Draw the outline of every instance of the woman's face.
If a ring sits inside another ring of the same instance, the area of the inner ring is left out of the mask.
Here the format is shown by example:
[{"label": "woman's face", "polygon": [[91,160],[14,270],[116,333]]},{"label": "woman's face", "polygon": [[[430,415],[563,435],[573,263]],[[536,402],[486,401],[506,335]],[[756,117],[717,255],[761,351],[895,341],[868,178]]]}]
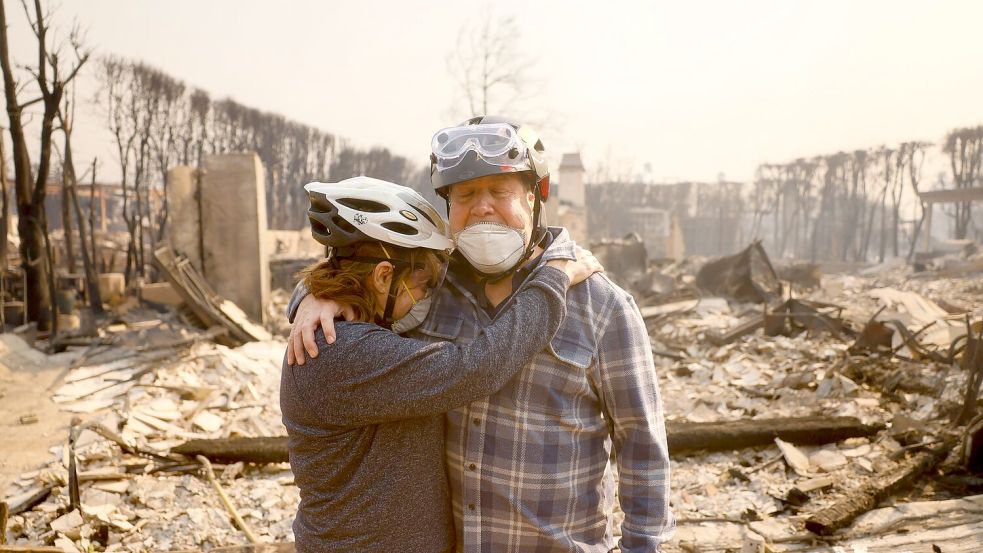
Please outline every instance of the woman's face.
[{"label": "woman's face", "polygon": [[[431,291],[430,285],[434,275],[429,269],[421,268],[405,272],[397,277],[397,295],[391,316],[392,320],[397,320],[405,316],[416,303],[426,298]],[[383,277],[376,291],[377,316],[382,317],[387,303],[388,294],[394,273],[391,264],[384,262],[377,267],[376,274],[383,265],[387,265],[391,269],[383,270]]]}]

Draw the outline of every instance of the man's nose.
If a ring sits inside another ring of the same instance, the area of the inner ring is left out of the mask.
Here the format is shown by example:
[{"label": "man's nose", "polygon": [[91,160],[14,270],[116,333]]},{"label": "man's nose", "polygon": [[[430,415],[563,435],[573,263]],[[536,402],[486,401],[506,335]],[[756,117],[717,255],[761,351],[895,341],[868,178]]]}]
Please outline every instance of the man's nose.
[{"label": "man's nose", "polygon": [[486,191],[482,191],[477,193],[472,209],[472,214],[477,215],[486,215],[491,213],[494,211],[492,198],[490,193]]}]

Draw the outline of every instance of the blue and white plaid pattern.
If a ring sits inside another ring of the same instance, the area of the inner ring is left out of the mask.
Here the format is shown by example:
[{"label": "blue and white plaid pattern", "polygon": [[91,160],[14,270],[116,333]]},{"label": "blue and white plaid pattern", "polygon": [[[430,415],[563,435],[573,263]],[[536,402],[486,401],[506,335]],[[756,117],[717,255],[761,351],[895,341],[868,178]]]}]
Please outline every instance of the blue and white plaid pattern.
[{"label": "blue and white plaid pattern", "polygon": [[[674,522],[669,509],[669,462],[660,394],[645,325],[631,296],[599,274],[568,291],[567,316],[548,348],[497,394],[448,412],[447,457],[460,552],[606,552],[615,546],[610,519],[614,501],[609,462],[612,442],[616,452],[620,502],[625,515],[620,546],[623,552],[655,551],[673,534]],[[417,335],[466,343],[492,321],[456,275],[448,275],[447,283],[435,299],[431,313]],[[562,230],[543,256],[543,260],[574,257],[574,244]]]}]

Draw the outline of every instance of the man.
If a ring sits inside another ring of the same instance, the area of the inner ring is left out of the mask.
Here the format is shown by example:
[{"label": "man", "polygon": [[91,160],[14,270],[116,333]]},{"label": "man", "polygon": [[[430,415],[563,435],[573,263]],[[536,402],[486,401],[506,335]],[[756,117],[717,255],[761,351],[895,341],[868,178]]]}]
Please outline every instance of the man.
[{"label": "man", "polygon": [[[547,347],[498,393],[447,413],[446,454],[459,552],[606,552],[614,548],[613,492],[605,483],[611,476],[611,446],[615,450],[621,507],[625,516],[618,545],[622,552],[656,551],[671,536],[674,524],[669,508],[669,464],[661,402],[646,329],[632,297],[598,273],[567,293],[567,317]],[[574,243],[564,229],[543,225],[541,208],[549,193],[549,172],[543,144],[529,128],[492,117],[478,117],[436,133],[432,141],[431,174],[435,190],[447,201],[450,227],[457,249],[442,290],[434,296],[430,313],[412,335],[420,338],[467,343],[492,322],[532,274],[550,259],[574,259]],[[301,303],[287,356],[302,361],[305,349],[314,356],[312,332],[321,321],[328,327],[335,312],[309,296]]]}]

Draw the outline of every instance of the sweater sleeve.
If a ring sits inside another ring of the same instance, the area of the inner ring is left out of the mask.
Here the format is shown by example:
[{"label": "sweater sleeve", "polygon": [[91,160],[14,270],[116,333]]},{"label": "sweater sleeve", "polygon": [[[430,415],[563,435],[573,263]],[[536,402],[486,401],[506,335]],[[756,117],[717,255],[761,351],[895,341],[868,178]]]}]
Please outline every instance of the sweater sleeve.
[{"label": "sweater sleeve", "polygon": [[349,326],[350,331],[339,332],[338,340],[330,346],[325,343],[321,330],[317,331],[318,348],[323,353],[303,366],[284,365],[284,376],[303,399],[316,424],[336,426],[362,425],[438,414],[488,395],[500,389],[539,352],[545,348],[556,332],[565,315],[565,292],[570,280],[562,270],[547,266],[542,268],[516,296],[511,306],[467,344],[448,342],[432,343],[405,337],[368,323],[338,323]]}]

